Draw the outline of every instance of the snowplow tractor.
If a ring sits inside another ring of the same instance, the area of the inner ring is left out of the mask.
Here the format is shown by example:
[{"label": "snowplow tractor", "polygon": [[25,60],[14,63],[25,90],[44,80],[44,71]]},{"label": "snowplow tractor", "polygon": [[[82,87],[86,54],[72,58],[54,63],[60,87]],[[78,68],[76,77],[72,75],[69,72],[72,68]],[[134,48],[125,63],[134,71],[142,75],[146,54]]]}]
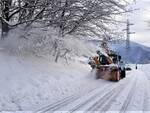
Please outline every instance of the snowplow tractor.
[{"label": "snowplow tractor", "polygon": [[[99,78],[112,81],[119,81],[121,79],[125,78],[126,74],[126,71],[125,66],[123,62],[122,60],[121,62],[121,56],[114,53],[112,54],[108,54],[108,56],[106,56],[102,54],[100,54],[99,57],[95,56],[97,57],[91,57],[89,63],[89,64],[91,67],[91,68],[96,70],[96,78],[99,79]],[[99,55],[99,52],[98,53]]]}]

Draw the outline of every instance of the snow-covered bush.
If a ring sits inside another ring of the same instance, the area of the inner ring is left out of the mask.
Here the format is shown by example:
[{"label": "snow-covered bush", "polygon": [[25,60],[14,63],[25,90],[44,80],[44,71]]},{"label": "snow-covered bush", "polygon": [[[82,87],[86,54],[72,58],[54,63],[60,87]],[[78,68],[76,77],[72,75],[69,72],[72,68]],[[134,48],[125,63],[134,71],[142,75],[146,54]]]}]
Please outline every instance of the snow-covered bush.
[{"label": "snow-covered bush", "polygon": [[67,35],[63,37],[59,36],[58,31],[57,29],[53,28],[41,28],[37,27],[39,28],[31,28],[27,30],[19,29],[12,30],[9,34],[8,38],[5,39],[2,43],[3,47],[7,48],[10,51],[14,53],[22,54],[26,54],[28,55],[33,54],[37,56],[40,56],[49,58],[56,61],[57,62],[59,58],[62,58],[68,60],[66,59],[71,58],[74,56],[90,56],[94,50],[87,44],[85,40],[82,39],[82,40],[76,37],[71,35]]}]

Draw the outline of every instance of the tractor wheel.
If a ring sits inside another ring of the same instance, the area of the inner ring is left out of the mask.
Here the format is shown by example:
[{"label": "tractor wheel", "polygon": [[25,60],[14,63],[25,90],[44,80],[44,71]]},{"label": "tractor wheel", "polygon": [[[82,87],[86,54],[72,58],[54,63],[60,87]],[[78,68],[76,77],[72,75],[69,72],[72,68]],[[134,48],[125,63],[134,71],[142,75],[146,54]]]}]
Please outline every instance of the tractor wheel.
[{"label": "tractor wheel", "polygon": [[120,74],[118,69],[114,69],[116,70],[112,70],[111,75],[111,79],[112,81],[116,81],[116,82],[120,80]]},{"label": "tractor wheel", "polygon": [[126,76],[126,72],[124,68],[122,71],[121,69],[120,76],[121,74],[121,78],[125,78]]},{"label": "tractor wheel", "polygon": [[120,75],[119,70],[116,74],[116,81],[119,81],[120,79]]}]

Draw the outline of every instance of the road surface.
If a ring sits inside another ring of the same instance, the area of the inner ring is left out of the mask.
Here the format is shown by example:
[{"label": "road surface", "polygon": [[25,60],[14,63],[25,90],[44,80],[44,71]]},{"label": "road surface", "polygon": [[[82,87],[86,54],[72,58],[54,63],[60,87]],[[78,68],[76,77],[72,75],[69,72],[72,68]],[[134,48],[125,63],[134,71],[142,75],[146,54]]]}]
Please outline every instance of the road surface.
[{"label": "road surface", "polygon": [[79,94],[73,95],[69,97],[63,99],[52,104],[46,106],[36,111],[38,113],[44,113],[61,112],[61,111],[66,112],[72,113],[73,112],[91,112],[95,111],[106,112],[117,112],[121,113],[130,112],[135,112],[150,111],[150,98],[149,100],[150,94],[150,84],[149,79],[147,73],[144,72],[140,70],[133,70],[129,72],[128,72],[126,78],[115,83],[116,82],[112,82],[108,83],[102,85],[104,86],[97,87],[94,89],[85,94]]}]

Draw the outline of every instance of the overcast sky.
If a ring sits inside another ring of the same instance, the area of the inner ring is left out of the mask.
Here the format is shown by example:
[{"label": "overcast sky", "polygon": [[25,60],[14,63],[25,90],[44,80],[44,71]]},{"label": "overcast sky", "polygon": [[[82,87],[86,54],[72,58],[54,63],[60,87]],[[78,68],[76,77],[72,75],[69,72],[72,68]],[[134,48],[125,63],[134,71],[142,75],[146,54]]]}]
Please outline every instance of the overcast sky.
[{"label": "overcast sky", "polygon": [[148,27],[148,25],[147,21],[150,21],[150,0],[135,0],[137,1],[136,4],[134,2],[131,6],[134,8],[140,8],[140,9],[133,12],[134,13],[129,13],[128,16],[130,20],[130,22],[134,23],[134,26],[131,27],[131,31],[136,32],[136,34],[132,35],[131,36],[131,40],[133,40],[137,42],[144,43],[150,43],[150,27]]}]

